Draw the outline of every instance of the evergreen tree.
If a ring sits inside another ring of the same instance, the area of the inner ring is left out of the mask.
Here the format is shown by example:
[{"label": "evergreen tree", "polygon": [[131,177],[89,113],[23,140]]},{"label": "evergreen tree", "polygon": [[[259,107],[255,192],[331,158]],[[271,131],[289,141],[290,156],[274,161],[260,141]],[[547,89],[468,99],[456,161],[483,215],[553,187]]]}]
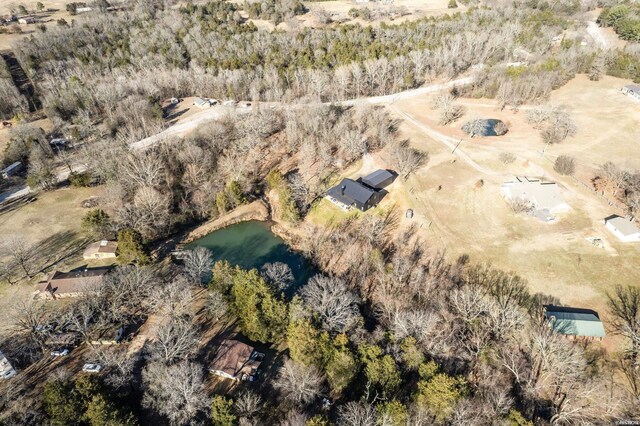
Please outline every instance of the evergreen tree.
[{"label": "evergreen tree", "polygon": [[213,426],[233,426],[235,423],[236,417],[233,413],[232,409],[233,401],[222,396],[218,395],[213,398],[212,404],[211,417]]},{"label": "evergreen tree", "polygon": [[130,228],[119,231],[118,236],[117,258],[119,263],[124,264],[129,264],[133,263],[141,265],[149,264],[150,260],[149,256],[143,242],[141,234],[137,231]]}]

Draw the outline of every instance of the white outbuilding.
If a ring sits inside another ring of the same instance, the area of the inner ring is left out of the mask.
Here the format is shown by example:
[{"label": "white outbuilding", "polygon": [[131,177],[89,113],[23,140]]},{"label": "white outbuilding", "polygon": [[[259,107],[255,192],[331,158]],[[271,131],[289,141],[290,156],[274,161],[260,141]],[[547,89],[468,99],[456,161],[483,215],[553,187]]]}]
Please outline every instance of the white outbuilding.
[{"label": "white outbuilding", "polygon": [[604,219],[604,223],[607,229],[611,232],[623,242],[640,242],[640,230],[636,224],[625,218],[615,215],[613,215]]}]

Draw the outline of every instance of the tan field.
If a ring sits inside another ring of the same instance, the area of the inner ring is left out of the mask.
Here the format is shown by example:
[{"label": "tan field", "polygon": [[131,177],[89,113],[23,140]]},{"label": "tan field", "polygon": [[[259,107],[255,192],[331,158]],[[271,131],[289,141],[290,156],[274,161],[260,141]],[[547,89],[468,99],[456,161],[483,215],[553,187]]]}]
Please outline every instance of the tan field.
[{"label": "tan field", "polygon": [[[49,192],[42,192],[37,195],[37,200],[27,204],[20,205],[13,209],[0,213],[0,235],[2,239],[16,235],[26,238],[30,242],[36,245],[40,256],[45,256],[37,259],[37,264],[42,268],[72,268],[87,263],[82,261],[82,251],[88,241],[81,231],[81,220],[88,210],[81,206],[82,201],[99,194],[100,190],[96,188],[63,188]],[[22,282],[18,284],[12,285],[4,284],[0,285],[0,323],[4,325],[10,323],[4,315],[11,315],[17,302],[29,299],[33,289],[31,283]],[[45,275],[40,274],[32,281],[36,281]],[[4,329],[0,325],[0,335]],[[0,262],[6,261],[0,257]]]},{"label": "tan field", "polygon": [[[489,262],[502,269],[516,272],[528,280],[532,293],[540,292],[556,296],[563,304],[596,309],[607,319],[605,292],[617,284],[640,284],[640,243],[622,243],[603,226],[602,219],[611,214],[624,214],[581,183],[588,183],[599,164],[610,161],[631,169],[640,169],[640,103],[621,94],[618,89],[629,81],[608,77],[593,83],[583,76],[579,76],[552,94],[552,103],[570,105],[579,130],[576,136],[548,149],[544,158],[540,153],[544,146],[538,134],[525,120],[526,106],[518,111],[496,109],[494,100],[459,99],[468,108],[465,117],[450,126],[438,126],[438,112],[431,110],[432,95],[400,101],[387,108],[404,121],[400,127],[402,137],[410,139],[413,146],[430,153],[429,163],[404,182],[397,181],[389,188],[390,194],[381,204],[382,208],[397,205],[400,209],[403,227],[415,221],[426,245],[435,250],[445,250],[451,260],[468,253],[473,262]],[[518,175],[543,177],[560,183],[564,198],[572,208],[570,212],[559,216],[556,223],[545,223],[534,218],[515,214],[499,194],[500,184]],[[470,138],[459,129],[469,118],[499,118],[509,125],[510,131],[503,137]],[[579,164],[577,176],[580,180],[558,175],[553,169],[553,160],[562,153],[575,156]],[[323,200],[313,213],[314,220],[338,218],[347,215]],[[456,155],[438,139],[438,135],[462,141],[459,147],[478,167],[472,166]],[[373,167],[391,167],[386,152],[373,156]],[[518,159],[507,167],[498,160],[500,152],[512,152]],[[604,247],[600,248],[587,241],[588,236],[603,239]],[[351,169],[348,176],[360,176],[362,164]],[[403,218],[406,208],[414,209],[414,219]],[[607,347],[615,343],[608,339]]]}]

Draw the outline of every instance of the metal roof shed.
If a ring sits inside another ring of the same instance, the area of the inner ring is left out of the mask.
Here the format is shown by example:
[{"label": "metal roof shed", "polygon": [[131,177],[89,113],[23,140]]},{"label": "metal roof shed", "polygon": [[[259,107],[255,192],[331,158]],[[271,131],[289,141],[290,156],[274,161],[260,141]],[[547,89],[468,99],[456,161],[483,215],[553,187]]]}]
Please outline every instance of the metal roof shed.
[{"label": "metal roof shed", "polygon": [[550,323],[554,331],[560,334],[569,336],[593,338],[603,338],[606,334],[603,325],[596,311],[588,309],[565,307],[561,307],[550,305],[545,307],[545,317]]},{"label": "metal roof shed", "polygon": [[367,186],[374,189],[382,189],[389,185],[393,182],[395,177],[392,173],[387,170],[379,169],[361,179],[362,183]]}]

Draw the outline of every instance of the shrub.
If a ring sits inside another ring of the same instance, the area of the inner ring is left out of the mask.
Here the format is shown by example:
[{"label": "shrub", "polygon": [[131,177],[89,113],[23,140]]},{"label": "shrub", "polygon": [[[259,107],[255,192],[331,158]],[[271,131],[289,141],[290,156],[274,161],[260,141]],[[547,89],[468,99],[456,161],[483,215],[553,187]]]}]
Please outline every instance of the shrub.
[{"label": "shrub", "polygon": [[554,170],[560,174],[565,175],[572,176],[575,172],[575,159],[568,155],[560,155],[555,161],[554,166]]},{"label": "shrub", "polygon": [[91,186],[92,182],[92,175],[88,172],[83,172],[79,173],[73,172],[69,175],[68,179],[71,185],[75,187],[87,187]]},{"label": "shrub", "polygon": [[449,0],[448,4],[448,8],[453,9],[453,8],[457,8],[458,7],[457,4],[456,0]]}]

